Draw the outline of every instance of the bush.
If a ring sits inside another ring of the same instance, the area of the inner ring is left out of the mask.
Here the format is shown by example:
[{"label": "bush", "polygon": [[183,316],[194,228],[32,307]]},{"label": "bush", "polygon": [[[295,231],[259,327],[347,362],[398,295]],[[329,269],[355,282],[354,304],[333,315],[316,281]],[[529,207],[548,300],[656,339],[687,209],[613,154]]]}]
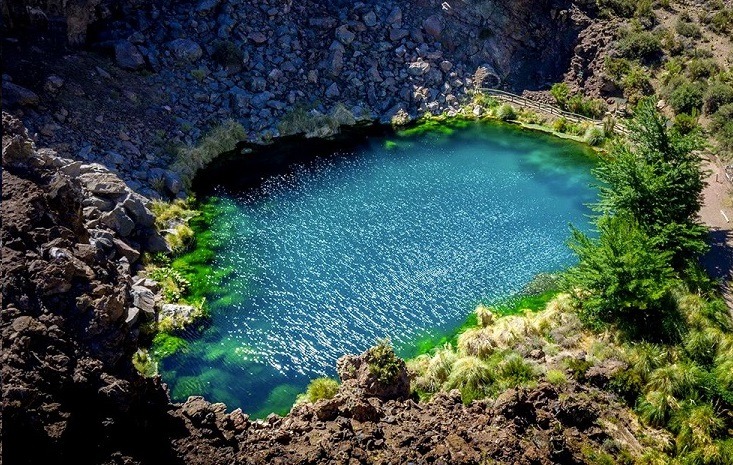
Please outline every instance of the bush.
[{"label": "bush", "polygon": [[232,120],[228,120],[221,125],[211,130],[196,146],[184,148],[179,151],[176,162],[172,165],[172,169],[179,174],[184,184],[189,187],[196,173],[207,165],[218,156],[224,153],[229,152],[235,149],[238,142],[242,141],[246,138],[247,134],[242,125]]},{"label": "bush", "polygon": [[218,40],[213,43],[214,50],[212,54],[212,59],[217,63],[223,66],[231,66],[233,67],[242,65],[244,60],[244,53],[235,43],[229,40]]},{"label": "bush", "polygon": [[651,83],[651,78],[648,71],[643,67],[634,63],[621,80],[620,84],[624,92],[624,94],[632,104],[637,102],[642,97],[650,94],[653,90]]},{"label": "bush", "polygon": [[132,363],[134,367],[143,377],[150,378],[154,377],[158,375],[158,368],[157,363],[153,357],[144,349],[139,349],[133,354]]},{"label": "bush", "polygon": [[653,34],[647,31],[630,31],[619,41],[617,46],[619,52],[622,57],[647,61],[656,61],[661,54],[662,48],[660,40]]},{"label": "bush", "polygon": [[722,105],[712,117],[711,128],[720,147],[729,151],[733,150],[733,103]]},{"label": "bush", "polygon": [[339,387],[339,383],[334,379],[326,377],[322,377],[311,380],[305,393],[298,396],[296,403],[302,403],[306,402],[310,403],[314,403],[322,399],[331,399],[337,394]]},{"label": "bush", "polygon": [[565,117],[561,117],[553,121],[551,127],[553,131],[563,133],[567,130],[568,125],[568,121]]},{"label": "bush", "polygon": [[686,21],[681,18],[677,20],[675,25],[675,29],[678,34],[685,37],[692,38],[699,38],[702,36],[700,26],[692,22]]},{"label": "bush", "polygon": [[676,312],[670,293],[674,273],[670,265],[671,252],[659,251],[653,240],[641,230],[635,220],[622,216],[601,218],[598,222],[599,239],[591,239],[577,229],[573,229],[570,247],[579,257],[579,264],[567,272],[569,288],[582,308],[581,316],[585,322],[596,328],[607,322],[617,325],[634,338],[658,337],[671,338],[676,328],[670,327]]},{"label": "bush", "polygon": [[564,371],[555,369],[551,369],[546,372],[546,378],[549,383],[557,386],[561,386],[566,385],[568,381]]},{"label": "bush", "polygon": [[595,126],[589,126],[584,135],[584,139],[586,143],[592,146],[597,146],[603,143],[605,136],[602,130]]},{"label": "bush", "polygon": [[517,116],[515,109],[511,105],[507,104],[503,104],[502,106],[498,108],[497,112],[497,116],[500,120],[504,121],[508,121],[515,120]]},{"label": "bush", "polygon": [[683,135],[690,134],[699,130],[700,126],[698,123],[698,116],[696,111],[692,115],[683,113],[676,115],[674,120],[673,127],[677,132]]},{"label": "bush", "polygon": [[514,353],[509,355],[498,365],[498,375],[502,389],[503,388],[515,387],[525,385],[533,381],[537,378],[537,373],[533,365],[522,358],[519,354]]},{"label": "bush", "polygon": [[695,81],[708,78],[718,72],[719,70],[717,63],[712,59],[708,58],[695,58],[688,63],[687,68],[690,78]]},{"label": "bush", "polygon": [[482,398],[487,395],[488,389],[493,381],[493,376],[490,367],[484,362],[478,358],[473,356],[466,356],[458,359],[453,366],[447,385],[447,389],[458,389],[461,393],[463,402],[467,404],[474,400]]},{"label": "bush", "polygon": [[703,87],[697,83],[692,83],[688,81],[684,81],[675,88],[671,93],[669,99],[669,103],[677,114],[682,113],[692,114],[696,110],[701,110],[703,103]]},{"label": "bush", "polygon": [[382,384],[390,384],[396,380],[400,373],[402,365],[401,361],[396,355],[389,339],[382,339],[373,347],[368,350],[366,354],[366,360],[368,364],[370,373],[375,376]]},{"label": "bush", "polygon": [[556,83],[551,86],[550,92],[556,102],[561,108],[565,109],[567,103],[570,96],[570,90],[567,84],[563,82],[559,83]]},{"label": "bush", "polygon": [[727,104],[733,103],[733,87],[729,84],[721,82],[716,82],[708,87],[704,95],[704,110],[706,114],[711,115],[718,111],[719,108]]}]

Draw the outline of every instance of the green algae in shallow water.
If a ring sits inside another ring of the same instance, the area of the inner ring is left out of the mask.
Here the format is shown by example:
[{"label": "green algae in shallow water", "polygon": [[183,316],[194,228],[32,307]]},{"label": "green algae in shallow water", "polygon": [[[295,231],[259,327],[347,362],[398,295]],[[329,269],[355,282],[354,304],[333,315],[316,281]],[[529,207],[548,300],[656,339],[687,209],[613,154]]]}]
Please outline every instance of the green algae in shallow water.
[{"label": "green algae in shallow water", "polygon": [[271,390],[265,402],[266,407],[265,407],[254,413],[253,417],[258,418],[263,418],[273,412],[280,415],[286,415],[292,407],[298,395],[302,393],[303,390],[301,386],[290,384],[282,384]]},{"label": "green algae in shallow water", "polygon": [[185,339],[168,333],[161,332],[157,334],[153,340],[151,352],[156,359],[165,358],[181,351],[185,351],[188,347],[189,343]]},{"label": "green algae in shallow water", "polygon": [[406,138],[421,136],[428,136],[434,138],[440,138],[453,135],[457,129],[466,128],[470,123],[469,121],[457,118],[453,119],[445,119],[431,118],[425,120],[419,121],[415,126],[401,129],[397,133],[398,136]]}]

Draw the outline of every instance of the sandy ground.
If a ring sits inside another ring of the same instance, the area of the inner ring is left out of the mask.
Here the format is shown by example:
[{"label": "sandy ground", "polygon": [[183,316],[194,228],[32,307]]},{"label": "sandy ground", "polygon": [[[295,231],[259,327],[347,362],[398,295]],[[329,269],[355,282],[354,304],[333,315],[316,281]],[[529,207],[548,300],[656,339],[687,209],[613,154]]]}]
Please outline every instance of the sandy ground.
[{"label": "sandy ground", "polygon": [[727,180],[722,165],[713,159],[705,159],[704,168],[710,172],[707,178],[707,185],[703,191],[704,201],[700,214],[702,221],[711,229],[711,250],[702,260],[705,267],[712,276],[721,279],[724,296],[733,316],[733,253],[733,184]]}]

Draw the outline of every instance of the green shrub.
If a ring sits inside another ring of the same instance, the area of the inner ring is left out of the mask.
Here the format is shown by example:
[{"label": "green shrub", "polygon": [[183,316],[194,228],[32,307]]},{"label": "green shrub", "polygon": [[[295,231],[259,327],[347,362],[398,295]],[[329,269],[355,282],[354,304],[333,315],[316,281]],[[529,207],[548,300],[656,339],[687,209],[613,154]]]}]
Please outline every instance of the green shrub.
[{"label": "green shrub", "polygon": [[535,368],[532,364],[525,360],[518,354],[513,353],[507,356],[498,366],[498,377],[502,388],[515,387],[525,385],[533,381],[537,378],[537,372]]},{"label": "green shrub", "polygon": [[716,113],[712,115],[711,129],[720,147],[729,151],[733,150],[733,102],[720,107]]},{"label": "green shrub", "polygon": [[708,58],[695,58],[688,63],[687,68],[688,74],[693,81],[705,79],[717,73],[719,70],[717,63],[712,59]]},{"label": "green shrub", "polygon": [[148,271],[150,278],[158,282],[162,288],[162,293],[166,301],[174,303],[181,301],[188,291],[190,284],[188,280],[184,278],[181,272],[168,266],[163,266],[159,267],[154,267]]},{"label": "green shrub", "polygon": [[592,146],[597,146],[603,143],[605,136],[602,129],[595,126],[589,126],[584,135],[584,141],[588,144]]},{"label": "green shrub", "polygon": [[630,31],[620,39],[617,45],[618,50],[621,56],[625,58],[642,60],[647,61],[656,61],[661,54],[662,48],[660,40],[650,32],[641,30],[639,31]]},{"label": "green shrub", "polygon": [[633,64],[621,80],[620,84],[624,92],[624,94],[632,104],[637,102],[642,97],[651,93],[653,89],[651,82],[651,77],[648,71],[643,67],[637,64]]},{"label": "green shrub", "polygon": [[549,383],[557,386],[561,386],[566,385],[568,381],[564,371],[555,369],[551,369],[546,372],[546,378]]},{"label": "green shrub", "polygon": [[569,246],[579,256],[579,264],[567,272],[568,286],[582,309],[581,318],[595,328],[606,322],[617,325],[633,337],[641,338],[658,336],[670,337],[676,328],[667,326],[675,320],[676,312],[670,294],[674,273],[669,263],[672,254],[667,251],[660,251],[653,240],[645,233],[633,219],[622,216],[606,217],[598,221],[599,237],[594,240],[574,228]]},{"label": "green shrub", "polygon": [[627,59],[622,58],[606,57],[604,63],[604,69],[606,73],[615,83],[620,84],[622,80],[629,72],[632,66],[632,62]]},{"label": "green shrub", "polygon": [[722,34],[729,32],[733,23],[733,11],[726,9],[722,10],[714,13],[712,17],[711,16],[710,27],[716,32]]},{"label": "green shrub", "polygon": [[227,40],[218,40],[213,43],[214,50],[212,54],[212,59],[217,63],[223,66],[240,66],[243,64],[244,54],[242,50],[233,41]]},{"label": "green shrub", "polygon": [[508,121],[515,120],[517,116],[516,112],[513,106],[508,104],[504,104],[498,108],[497,113],[497,118],[503,121]]},{"label": "green shrub", "polygon": [[400,374],[402,365],[401,361],[396,355],[389,339],[383,339],[378,341],[377,345],[369,349],[366,354],[366,360],[368,364],[370,373],[376,376],[380,383],[389,384],[395,381]]},{"label": "green shrub", "polygon": [[196,146],[184,148],[179,151],[176,162],[172,165],[172,169],[180,175],[184,184],[188,187],[198,171],[209,164],[213,159],[222,154],[234,150],[237,143],[246,139],[247,134],[242,125],[232,120],[229,120],[211,130]]},{"label": "green shrub", "polygon": [[560,133],[564,133],[567,129],[568,123],[567,119],[565,117],[561,117],[553,121],[551,126],[552,130]]},{"label": "green shrub", "polygon": [[699,130],[700,126],[698,122],[698,117],[697,112],[693,112],[693,114],[687,114],[683,113],[676,115],[674,120],[673,127],[676,131],[683,135],[690,134]]},{"label": "green shrub", "polygon": [[704,95],[704,110],[706,114],[711,115],[718,111],[719,108],[727,104],[733,103],[733,86],[727,83],[717,82],[710,85],[707,89]]},{"label": "green shrub", "polygon": [[626,18],[632,18],[636,10],[636,4],[638,3],[633,0],[597,0],[597,4],[600,10],[607,12],[607,15],[617,15]]},{"label": "green shrub", "polygon": [[132,355],[132,363],[134,367],[143,377],[150,378],[154,377],[158,375],[158,368],[157,363],[153,357],[152,358],[146,349],[139,349]]},{"label": "green shrub", "polygon": [[671,93],[669,99],[670,104],[676,113],[683,113],[692,114],[693,111],[700,110],[703,104],[703,89],[701,85],[697,83],[692,83],[688,81],[684,81],[675,88]]},{"label": "green shrub", "polygon": [[699,38],[702,36],[700,27],[698,24],[679,18],[675,24],[675,28],[676,32],[682,36],[690,38]]},{"label": "green shrub", "polygon": [[339,387],[339,383],[334,379],[326,377],[322,377],[311,380],[305,393],[298,396],[296,403],[302,403],[304,402],[313,403],[323,399],[331,399],[337,394]]},{"label": "green shrub", "polygon": [[570,98],[570,90],[567,84],[563,82],[553,84],[550,90],[551,95],[552,95],[556,102],[561,108],[565,109],[569,98]]}]

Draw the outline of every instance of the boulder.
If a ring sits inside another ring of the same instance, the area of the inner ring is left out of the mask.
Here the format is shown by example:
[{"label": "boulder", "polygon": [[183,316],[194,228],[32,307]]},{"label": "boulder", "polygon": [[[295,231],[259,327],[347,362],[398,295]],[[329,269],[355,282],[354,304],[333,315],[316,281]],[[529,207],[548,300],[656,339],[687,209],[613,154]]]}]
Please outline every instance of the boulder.
[{"label": "boulder", "polygon": [[423,61],[417,61],[409,64],[407,71],[409,75],[414,76],[421,76],[427,73],[430,69],[430,63]]},{"label": "boulder", "polygon": [[350,31],[347,25],[343,25],[336,29],[336,37],[338,41],[345,45],[348,45],[352,43],[356,37],[354,33]]},{"label": "boulder", "polygon": [[423,22],[423,28],[427,34],[431,36],[435,39],[440,39],[442,32],[442,24],[439,15],[433,15],[426,18]]},{"label": "boulder", "polygon": [[390,41],[395,42],[399,41],[408,36],[409,35],[409,31],[405,29],[397,28],[395,29],[390,29],[389,36]]},{"label": "boulder", "polygon": [[144,204],[139,195],[130,192],[122,203],[122,205],[130,216],[135,222],[137,226],[146,228],[154,226],[155,218],[148,208]]},{"label": "boulder", "polygon": [[337,359],[337,372],[342,382],[339,393],[346,395],[349,391],[363,393],[363,397],[375,397],[382,400],[406,399],[410,394],[410,382],[406,366],[403,360],[397,357],[389,346],[379,345],[368,350],[359,356],[347,355]]},{"label": "boulder", "polygon": [[189,39],[184,39],[180,38],[172,41],[167,44],[176,59],[183,62],[187,62],[191,63],[196,61],[202,56],[203,52],[202,47],[196,42]]},{"label": "boulder", "polygon": [[135,228],[135,223],[127,214],[124,208],[118,205],[115,209],[101,217],[101,222],[115,231],[123,237],[129,236]]},{"label": "boulder", "polygon": [[136,285],[131,288],[132,304],[145,313],[151,316],[154,315],[155,309],[155,295],[152,290],[146,287]]},{"label": "boulder", "polygon": [[38,95],[34,92],[30,90],[3,79],[2,84],[2,93],[3,107],[26,106],[37,106],[40,100]]},{"label": "boulder", "polygon": [[377,18],[375,12],[373,11],[368,11],[362,18],[364,22],[364,24],[368,27],[372,27],[376,26],[377,22]]},{"label": "boulder", "polygon": [[327,89],[325,94],[327,98],[329,98],[334,99],[339,97],[340,95],[340,91],[338,86],[334,81]]},{"label": "boulder", "polygon": [[127,188],[123,181],[113,174],[109,172],[84,172],[84,165],[82,165],[81,170],[82,174],[78,177],[85,189],[92,194],[106,196],[115,196],[123,194],[127,192]]},{"label": "boulder", "polygon": [[118,66],[125,69],[136,70],[143,68],[145,65],[145,59],[136,46],[127,40],[121,40],[116,43],[114,48],[115,60]]}]

